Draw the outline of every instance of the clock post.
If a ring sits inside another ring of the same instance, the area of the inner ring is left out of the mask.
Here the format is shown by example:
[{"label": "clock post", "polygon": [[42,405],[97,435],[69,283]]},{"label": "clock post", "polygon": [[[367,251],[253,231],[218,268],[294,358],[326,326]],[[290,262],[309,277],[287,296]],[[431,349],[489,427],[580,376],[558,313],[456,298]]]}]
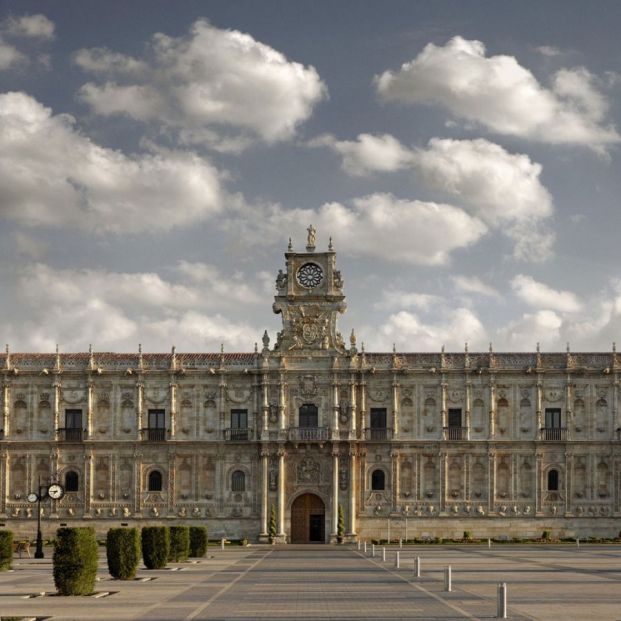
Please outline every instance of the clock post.
[{"label": "clock post", "polygon": [[41,528],[41,502],[47,498],[58,500],[64,496],[64,488],[59,484],[51,481],[46,485],[42,485],[39,477],[38,486],[38,491],[30,493],[27,498],[30,503],[37,503],[37,533],[36,546],[34,558],[40,559],[44,558],[42,533]]}]

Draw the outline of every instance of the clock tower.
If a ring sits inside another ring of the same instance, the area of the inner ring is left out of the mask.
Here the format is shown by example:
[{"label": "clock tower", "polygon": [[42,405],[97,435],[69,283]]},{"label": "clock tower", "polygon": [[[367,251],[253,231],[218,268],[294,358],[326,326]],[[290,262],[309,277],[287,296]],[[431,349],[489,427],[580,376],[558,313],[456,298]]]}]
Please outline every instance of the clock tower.
[{"label": "clock tower", "polygon": [[275,349],[283,352],[299,350],[326,350],[345,352],[345,347],[342,336],[337,330],[337,316],[346,310],[345,296],[343,294],[343,282],[340,271],[336,269],[336,254],[333,249],[331,239],[327,252],[315,252],[315,228],[309,225],[306,252],[294,252],[290,240],[286,254],[286,272],[280,270],[276,280],[277,293],[273,307],[274,312],[282,315],[283,329],[278,334]]}]

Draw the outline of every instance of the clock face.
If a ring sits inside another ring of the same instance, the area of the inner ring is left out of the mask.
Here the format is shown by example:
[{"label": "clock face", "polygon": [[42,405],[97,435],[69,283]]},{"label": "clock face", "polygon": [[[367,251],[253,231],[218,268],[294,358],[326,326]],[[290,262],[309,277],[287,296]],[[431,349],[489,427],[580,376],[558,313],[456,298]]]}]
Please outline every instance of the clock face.
[{"label": "clock face", "polygon": [[29,493],[27,497],[28,502],[34,503],[35,502],[38,500],[38,495],[35,493]]},{"label": "clock face", "polygon": [[321,282],[323,278],[323,272],[320,266],[314,263],[306,263],[300,267],[297,273],[297,279],[300,285],[306,288],[313,288],[318,286]]},{"label": "clock face", "polygon": [[62,487],[58,484],[52,484],[48,489],[48,495],[53,499],[59,499],[63,497],[64,493],[64,491]]}]

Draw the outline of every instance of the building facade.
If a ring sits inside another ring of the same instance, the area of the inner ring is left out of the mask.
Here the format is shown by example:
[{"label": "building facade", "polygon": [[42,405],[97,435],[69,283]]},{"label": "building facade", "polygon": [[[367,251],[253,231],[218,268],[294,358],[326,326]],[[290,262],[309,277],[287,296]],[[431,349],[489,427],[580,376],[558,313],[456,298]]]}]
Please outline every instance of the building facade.
[{"label": "building facade", "polygon": [[358,347],[354,333],[345,340],[337,330],[337,316],[346,310],[343,282],[331,244],[326,252],[316,251],[312,226],[305,252],[295,252],[289,243],[285,269],[278,272],[273,310],[282,315],[282,329],[272,345],[266,332],[253,353],[145,354],[84,353],[80,354],[18,354],[7,351],[0,364],[3,368],[0,444],[0,525],[24,535],[34,534],[37,508],[26,496],[54,479],[67,489],[64,498],[42,502],[44,536],[50,536],[60,524],[94,526],[102,535],[110,526],[183,523],[208,525],[211,536],[267,541],[272,513],[276,516],[277,540],[285,542],[332,541],[337,538],[339,509],[344,519],[344,539],[379,537],[461,537],[466,529],[476,536],[540,536],[544,529],[559,535],[616,535],[621,528],[621,409],[618,402],[621,359],[614,350],[607,353],[476,353],[369,353]]}]

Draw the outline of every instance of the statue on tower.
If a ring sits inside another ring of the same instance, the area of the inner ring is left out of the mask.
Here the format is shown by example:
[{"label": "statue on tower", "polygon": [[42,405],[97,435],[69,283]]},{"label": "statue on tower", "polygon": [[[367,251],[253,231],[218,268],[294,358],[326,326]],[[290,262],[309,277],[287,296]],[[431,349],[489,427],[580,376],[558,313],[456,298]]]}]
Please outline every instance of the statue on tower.
[{"label": "statue on tower", "polygon": [[307,244],[306,248],[309,253],[315,250],[316,236],[316,230],[311,223],[307,229],[308,233]]}]

